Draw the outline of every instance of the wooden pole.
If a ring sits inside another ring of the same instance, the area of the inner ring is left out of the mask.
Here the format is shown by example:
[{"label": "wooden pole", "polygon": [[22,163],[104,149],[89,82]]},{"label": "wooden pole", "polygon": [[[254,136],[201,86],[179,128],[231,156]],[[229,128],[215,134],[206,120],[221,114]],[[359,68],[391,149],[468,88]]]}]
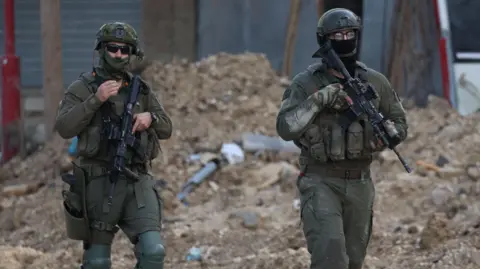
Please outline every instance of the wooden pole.
[{"label": "wooden pole", "polygon": [[63,97],[64,91],[62,68],[62,55],[60,19],[60,0],[41,0],[40,5],[41,28],[42,40],[43,88],[44,103],[45,101],[44,116],[45,121],[46,141],[52,138],[54,131],[54,125],[59,103]]},{"label": "wooden pole", "polygon": [[294,54],[295,43],[297,34],[298,22],[299,17],[301,0],[291,0],[290,10],[288,23],[285,44],[284,56],[282,70],[282,74],[286,76],[290,76],[291,72],[292,61]]},{"label": "wooden pole", "polygon": [[324,0],[316,0],[317,8],[318,18],[320,18],[323,14],[325,10],[325,7]]}]

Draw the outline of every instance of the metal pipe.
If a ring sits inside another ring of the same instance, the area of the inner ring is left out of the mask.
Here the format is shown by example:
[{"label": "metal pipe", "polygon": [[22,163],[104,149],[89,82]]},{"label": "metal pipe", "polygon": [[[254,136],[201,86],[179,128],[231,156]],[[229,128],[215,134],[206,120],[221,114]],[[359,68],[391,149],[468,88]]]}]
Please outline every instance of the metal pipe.
[{"label": "metal pipe", "polygon": [[15,13],[14,4],[14,0],[4,0],[4,16],[5,48],[5,54],[8,55],[15,55],[15,16],[14,11]]}]

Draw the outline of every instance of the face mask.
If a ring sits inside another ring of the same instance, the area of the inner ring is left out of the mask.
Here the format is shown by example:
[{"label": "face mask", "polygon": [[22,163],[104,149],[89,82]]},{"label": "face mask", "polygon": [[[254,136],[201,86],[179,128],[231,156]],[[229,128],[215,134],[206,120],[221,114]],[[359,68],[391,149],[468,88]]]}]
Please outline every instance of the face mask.
[{"label": "face mask", "polygon": [[345,66],[345,67],[350,74],[350,75],[354,76],[356,67],[357,55],[357,50],[356,52],[357,45],[357,41],[358,40],[355,39],[351,40],[345,40],[339,41],[335,40],[331,40],[331,45],[334,50],[338,55]]},{"label": "face mask", "polygon": [[351,39],[353,40],[345,40],[339,41],[335,40],[331,40],[331,43],[332,47],[337,54],[339,54],[340,57],[344,55],[347,56],[347,54],[355,53],[356,48],[357,44],[357,40],[355,39]]},{"label": "face mask", "polygon": [[105,52],[104,55],[105,60],[108,65],[115,71],[124,71],[129,63],[129,57],[121,58],[111,57],[109,53]]}]

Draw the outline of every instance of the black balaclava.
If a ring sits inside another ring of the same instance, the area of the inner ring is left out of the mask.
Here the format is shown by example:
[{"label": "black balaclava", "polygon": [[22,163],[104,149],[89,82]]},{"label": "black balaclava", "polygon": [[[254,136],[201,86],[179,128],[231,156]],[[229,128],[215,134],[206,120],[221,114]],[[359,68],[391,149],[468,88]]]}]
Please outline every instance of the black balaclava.
[{"label": "black balaclava", "polygon": [[337,54],[340,58],[351,76],[355,76],[356,62],[358,58],[357,46],[358,42],[358,32],[356,37],[350,40],[343,40],[339,41],[335,40],[330,40],[333,49]]},{"label": "black balaclava", "polygon": [[121,79],[124,75],[130,62],[130,56],[125,58],[123,58],[111,57],[109,53],[104,49],[106,48],[100,48],[98,51],[100,56],[99,61],[99,66],[105,70],[108,74],[114,78]]}]

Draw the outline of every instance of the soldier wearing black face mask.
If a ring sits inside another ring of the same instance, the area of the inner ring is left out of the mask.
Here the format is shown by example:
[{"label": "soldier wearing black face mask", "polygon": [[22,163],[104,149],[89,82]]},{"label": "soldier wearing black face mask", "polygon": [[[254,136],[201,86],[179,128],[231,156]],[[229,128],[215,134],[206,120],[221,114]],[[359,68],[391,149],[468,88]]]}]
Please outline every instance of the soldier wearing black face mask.
[{"label": "soldier wearing black face mask", "polygon": [[[284,93],[276,124],[278,135],[287,141],[294,141],[301,149],[299,160],[302,172],[299,176],[297,183],[301,199],[301,218],[309,252],[311,253],[311,269],[361,269],[366,253],[372,230],[373,207],[375,190],[370,173],[372,154],[386,148],[373,134],[373,128],[364,114],[345,128],[339,122],[339,118],[349,106],[348,90],[343,87],[344,78],[341,73],[330,66],[321,49],[312,56],[322,59],[294,77]],[[351,75],[370,85],[377,91],[379,97],[373,101],[378,110],[398,132],[400,138],[398,144],[407,136],[407,125],[404,110],[397,95],[384,75],[369,68],[357,61],[358,49],[358,36],[361,29],[360,18],[348,9],[332,9],[323,14],[317,25],[317,39],[320,46],[329,41]]]},{"label": "soldier wearing black face mask", "polygon": [[[333,48],[343,62],[349,72],[353,76],[355,76],[355,67],[357,63],[359,51],[358,50],[359,36],[361,28],[361,22],[360,18],[348,9],[338,8],[327,11],[320,19],[317,26],[317,43],[321,46],[329,39]],[[322,56],[320,51],[318,51],[312,56],[315,58],[321,58]]]}]

